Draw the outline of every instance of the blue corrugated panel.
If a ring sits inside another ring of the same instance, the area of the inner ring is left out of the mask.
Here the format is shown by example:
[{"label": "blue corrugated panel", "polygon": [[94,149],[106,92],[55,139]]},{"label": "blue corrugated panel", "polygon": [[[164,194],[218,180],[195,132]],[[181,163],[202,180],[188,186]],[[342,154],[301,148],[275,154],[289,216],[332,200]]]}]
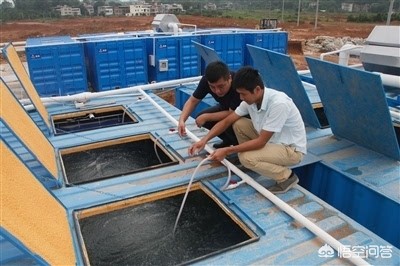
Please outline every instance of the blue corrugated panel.
[{"label": "blue corrugated panel", "polygon": [[[231,33],[229,34],[214,34],[202,35],[202,44],[211,48],[215,50],[221,59],[221,60],[225,62],[231,70],[237,70],[243,66],[244,61],[243,44],[244,38],[244,34],[238,33]],[[205,66],[202,61],[204,71]]]},{"label": "blue corrugated panel", "polygon": [[246,46],[248,44],[285,54],[287,53],[288,40],[288,36],[287,32],[264,31],[266,32],[259,32],[261,33],[253,32],[245,33],[243,52],[244,50],[244,65],[253,65],[253,61]]},{"label": "blue corrugated panel", "polygon": [[194,45],[192,42],[193,41],[200,43],[201,41],[200,36],[183,36],[179,38],[180,57],[179,55],[180,64],[179,62],[180,70],[180,78],[183,78],[197,76],[201,74],[201,67],[200,62],[201,64],[200,58]]},{"label": "blue corrugated panel", "polygon": [[2,227],[0,227],[0,265],[50,265],[41,258],[34,254],[25,247],[26,246],[8,232]]},{"label": "blue corrugated panel", "polygon": [[40,96],[53,96],[74,94],[87,91],[87,81],[83,45],[73,40],[67,36],[54,37],[31,38],[26,41],[26,54],[30,76],[33,83]]},{"label": "blue corrugated panel", "polygon": [[317,116],[313,108],[306,92],[302,84],[292,60],[289,56],[279,53],[249,45],[246,46],[253,59],[255,67],[259,70],[264,82],[267,87],[274,88],[285,93],[292,98],[294,102],[299,109],[305,123],[305,124],[319,129],[321,126]]},{"label": "blue corrugated panel", "polygon": [[148,83],[147,74],[147,53],[145,39],[137,38],[122,38],[124,39],[101,40],[89,41],[84,44],[89,74],[89,80],[93,89],[96,91],[102,91],[144,84]]},{"label": "blue corrugated panel", "polygon": [[324,61],[313,58],[307,57],[307,61],[313,77],[325,111],[333,132],[336,136],[344,138],[364,147],[386,155],[396,160],[400,160],[400,152],[399,145],[393,125],[381,79],[378,74],[358,70]]},{"label": "blue corrugated panel", "polygon": [[165,81],[179,78],[180,76],[179,66],[180,62],[179,55],[179,37],[175,36],[173,37],[165,37],[147,38],[147,47],[149,56],[153,59],[149,63],[149,81]]}]

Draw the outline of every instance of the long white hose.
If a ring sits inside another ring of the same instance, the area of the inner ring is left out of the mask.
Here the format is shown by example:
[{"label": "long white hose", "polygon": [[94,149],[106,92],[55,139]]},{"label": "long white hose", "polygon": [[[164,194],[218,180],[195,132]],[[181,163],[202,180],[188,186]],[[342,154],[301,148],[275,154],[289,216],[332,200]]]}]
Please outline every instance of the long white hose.
[{"label": "long white hose", "polygon": [[175,222],[173,230],[173,235],[175,235],[176,228],[178,223],[183,209],[186,201],[186,199],[190,190],[194,177],[195,177],[198,170],[203,163],[208,160],[208,156],[207,158],[203,159],[197,166],[194,171],[191,177],[185,193],[180,209]]},{"label": "long white hose", "polygon": [[[349,250],[336,239],[323,230],[289,205],[273,194],[264,187],[258,183],[249,176],[243,172],[238,168],[227,160],[225,159],[222,161],[236,174],[245,182],[271,201],[282,210],[292,217],[317,236],[319,237],[326,243],[339,252],[345,250],[346,250],[346,255],[350,255],[347,259],[351,261],[354,265],[370,265],[368,262],[358,256],[358,255],[351,251],[347,252]],[[175,125],[178,126],[178,121],[174,118],[160,106],[146,93],[142,90],[138,89],[143,95],[147,99]],[[200,139],[188,130],[186,130],[189,137],[195,141],[199,141]],[[212,153],[213,149],[206,144],[205,149],[208,153]]]},{"label": "long white hose", "polygon": [[[175,234],[176,228],[180,218],[184,206],[193,181],[195,176],[196,176],[197,172],[201,165],[203,165],[208,159],[209,161],[209,157],[207,157],[201,161],[195,169],[191,177],[184,196],[179,212],[177,216],[173,230],[173,234]],[[231,170],[223,161],[222,163],[227,167],[228,171],[228,177],[226,183],[219,189],[224,190],[228,187],[231,177]]]}]

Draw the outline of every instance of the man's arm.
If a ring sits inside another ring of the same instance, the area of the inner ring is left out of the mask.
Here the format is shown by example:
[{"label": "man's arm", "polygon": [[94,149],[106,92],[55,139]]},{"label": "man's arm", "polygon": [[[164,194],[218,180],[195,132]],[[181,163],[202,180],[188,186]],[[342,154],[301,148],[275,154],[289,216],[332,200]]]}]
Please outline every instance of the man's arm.
[{"label": "man's arm", "polygon": [[233,110],[223,110],[225,111],[221,111],[212,113],[204,113],[197,117],[196,120],[196,125],[199,127],[203,126],[206,122],[213,121],[220,121],[222,120],[229,115],[232,111]]},{"label": "man's arm", "polygon": [[231,125],[241,117],[234,112],[231,112],[228,116],[213,126],[206,136],[204,136],[201,140],[194,144],[190,146],[188,151],[189,155],[192,155],[202,150],[207,142],[211,139],[221,134],[222,133]]},{"label": "man's arm", "polygon": [[222,148],[216,150],[210,155],[210,159],[212,160],[216,160],[221,161],[228,155],[235,153],[248,151],[261,149],[270,139],[273,136],[274,132],[273,132],[262,130],[259,136],[255,139],[244,142],[238,145]]},{"label": "man's arm", "polygon": [[200,100],[192,96],[190,96],[190,98],[185,103],[178,121],[178,132],[180,136],[182,136],[186,135],[185,124],[186,121],[190,115],[196,107],[200,101]]}]

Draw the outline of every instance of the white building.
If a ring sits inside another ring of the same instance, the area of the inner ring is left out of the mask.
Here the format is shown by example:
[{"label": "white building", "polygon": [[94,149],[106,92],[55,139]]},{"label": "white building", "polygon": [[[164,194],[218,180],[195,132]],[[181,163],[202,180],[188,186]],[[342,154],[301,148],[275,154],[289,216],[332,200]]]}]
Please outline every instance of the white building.
[{"label": "white building", "polygon": [[114,14],[113,11],[113,7],[111,6],[99,6],[97,10],[97,14],[100,15],[110,16]]},{"label": "white building", "polygon": [[341,9],[344,11],[348,12],[352,12],[353,10],[353,5],[355,4],[351,3],[348,3],[344,2],[346,3],[341,3]]},{"label": "white building", "polygon": [[183,13],[186,11],[182,8],[184,7],[180,4],[175,4],[175,3],[173,4],[161,4],[161,13],[169,13],[178,14]]},{"label": "white building", "polygon": [[59,11],[62,17],[63,16],[81,16],[81,12],[80,8],[75,8],[65,5],[63,6],[58,6],[56,9],[56,11]]},{"label": "white building", "polygon": [[84,7],[87,11],[89,15],[94,15],[95,11],[94,13],[94,9],[93,5],[84,3],[84,5],[83,3]]},{"label": "white building", "polygon": [[350,12],[369,12],[370,5],[369,4],[361,3],[354,3],[345,2],[341,3],[341,8],[343,11]]},{"label": "white building", "polygon": [[208,4],[204,5],[204,9],[209,10],[216,10],[217,8],[216,4],[214,3],[206,3]]},{"label": "white building", "polygon": [[133,5],[129,5],[130,9],[129,13],[126,14],[126,16],[150,16],[151,14],[151,5],[149,4],[137,4]]}]

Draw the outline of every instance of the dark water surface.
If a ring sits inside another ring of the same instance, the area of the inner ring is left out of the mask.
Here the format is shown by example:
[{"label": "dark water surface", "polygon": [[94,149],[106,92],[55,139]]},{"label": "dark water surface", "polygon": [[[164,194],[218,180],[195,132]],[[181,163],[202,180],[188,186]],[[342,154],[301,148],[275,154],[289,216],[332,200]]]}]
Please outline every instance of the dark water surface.
[{"label": "dark water surface", "polygon": [[[63,155],[62,159],[69,184],[76,184],[94,181],[122,175],[139,171],[145,168],[152,167],[161,164],[155,152],[154,143],[151,139],[144,139],[146,140],[135,141],[88,150]],[[172,162],[172,160],[157,146],[157,152],[163,164]]]},{"label": "dark water surface", "polygon": [[81,219],[79,223],[91,265],[174,265],[184,263],[211,253],[221,250],[250,239],[250,237],[210,198],[201,190],[189,192],[175,235],[171,234],[184,195],[180,195],[151,202]]},{"label": "dark water surface", "polygon": [[88,130],[128,124],[136,123],[138,122],[133,120],[130,116],[126,114],[124,110],[120,110],[105,112],[98,112],[97,110],[93,110],[95,115],[91,118],[86,115],[81,116],[77,115],[76,117],[64,119],[58,119],[54,121],[55,133],[57,135],[86,131]]}]

